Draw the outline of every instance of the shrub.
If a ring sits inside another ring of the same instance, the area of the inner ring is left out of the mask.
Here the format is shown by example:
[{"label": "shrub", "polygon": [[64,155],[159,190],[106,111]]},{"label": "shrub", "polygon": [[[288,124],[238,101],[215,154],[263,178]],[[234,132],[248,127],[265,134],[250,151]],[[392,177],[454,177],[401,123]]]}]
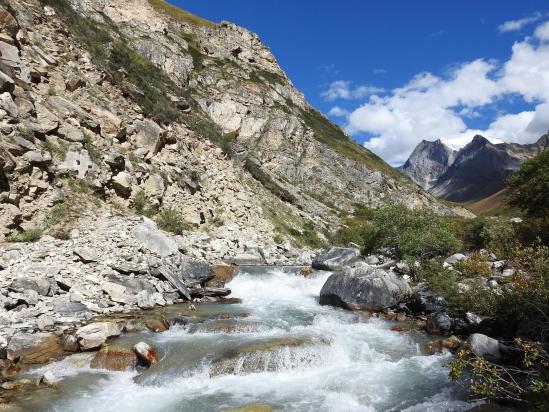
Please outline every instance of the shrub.
[{"label": "shrub", "polygon": [[156,213],[156,209],[149,200],[145,194],[141,189],[136,194],[132,200],[131,206],[137,214],[146,216],[151,218]]},{"label": "shrub", "polygon": [[443,298],[444,300],[445,309],[452,314],[457,314],[469,311],[486,316],[494,316],[497,312],[498,295],[493,290],[480,284],[476,281],[468,279],[464,280],[459,277],[457,272],[444,268],[441,261],[437,260],[430,260],[425,262],[418,268],[413,271],[414,278],[418,281],[428,282],[431,289],[434,294]]},{"label": "shrub", "polygon": [[532,158],[523,163],[519,171],[508,179],[510,191],[509,202],[510,206],[516,206],[525,211],[529,216],[538,217],[545,217],[549,216],[549,150],[545,149],[537,154]]},{"label": "shrub", "polygon": [[382,248],[393,248],[398,258],[412,257],[421,261],[454,252],[461,247],[461,243],[443,218],[428,209],[419,209],[411,210],[400,204],[380,208],[374,214],[370,225],[364,235],[365,252],[374,252]]},{"label": "shrub", "polygon": [[158,213],[156,217],[156,222],[159,228],[177,235],[181,235],[187,230],[191,229],[190,225],[185,222],[177,211],[173,209],[165,209]]},{"label": "shrub", "polygon": [[481,230],[480,234],[484,247],[493,252],[499,257],[503,258],[507,258],[511,257],[517,245],[518,241],[516,229],[514,225],[507,219],[497,218],[492,218],[486,220]]},{"label": "shrub", "polygon": [[36,242],[41,238],[43,234],[43,230],[39,229],[29,229],[21,232],[15,235],[8,236],[5,241],[12,242]]},{"label": "shrub", "polygon": [[489,262],[477,252],[472,253],[468,259],[461,260],[454,265],[455,269],[456,269],[460,272],[462,276],[469,278],[480,277],[484,278],[492,275],[492,271],[490,267]]},{"label": "shrub", "polygon": [[520,339],[515,339],[512,351],[520,358],[520,365],[503,365],[490,362],[465,349],[460,350],[455,358],[447,366],[450,370],[449,374],[452,380],[459,380],[467,370],[469,384],[472,394],[482,398],[503,399],[518,402],[526,402],[529,410],[547,411],[549,407],[549,355],[544,347],[538,342],[527,341]]},{"label": "shrub", "polygon": [[370,221],[373,217],[375,212],[374,209],[368,207],[362,204],[355,204],[354,210],[353,214],[340,217],[345,226],[337,231],[337,232],[330,237],[330,242],[335,245],[346,245],[351,242],[360,245],[364,244],[364,235],[369,229]]}]

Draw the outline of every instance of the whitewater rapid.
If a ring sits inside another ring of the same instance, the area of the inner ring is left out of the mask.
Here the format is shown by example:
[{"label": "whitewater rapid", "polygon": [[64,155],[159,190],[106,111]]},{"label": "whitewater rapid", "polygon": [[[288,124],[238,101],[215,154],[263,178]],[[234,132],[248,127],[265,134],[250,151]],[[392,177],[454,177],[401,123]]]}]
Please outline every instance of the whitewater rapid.
[{"label": "whitewater rapid", "polygon": [[[69,359],[35,370],[35,375],[50,370],[62,379],[58,391],[40,390],[23,400],[22,405],[33,410],[62,411],[216,411],[254,404],[264,404],[281,411],[462,411],[472,408],[458,387],[448,379],[444,366],[450,355],[426,356],[421,349],[428,338],[420,334],[391,332],[391,323],[367,318],[358,313],[318,305],[319,291],[330,273],[320,272],[308,278],[296,275],[296,271],[278,268],[258,268],[242,271],[229,285],[233,295],[242,298],[242,305],[202,305],[198,308],[214,315],[222,313],[234,314],[233,323],[241,326],[230,332],[204,329],[193,330],[192,326],[176,326],[161,335],[145,332],[124,337],[129,344],[143,340],[155,345],[162,357],[162,361],[136,379],[137,372],[112,372],[93,370]],[[250,345],[270,348],[267,352],[243,353],[230,361],[231,374],[213,374],[212,362],[225,354]],[[249,364],[254,364],[254,371],[245,370]]]}]

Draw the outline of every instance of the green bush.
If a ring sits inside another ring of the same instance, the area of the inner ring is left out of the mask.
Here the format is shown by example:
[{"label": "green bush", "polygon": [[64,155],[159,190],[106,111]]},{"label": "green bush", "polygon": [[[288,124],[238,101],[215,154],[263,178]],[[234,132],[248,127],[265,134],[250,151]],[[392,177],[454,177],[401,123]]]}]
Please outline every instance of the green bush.
[{"label": "green bush", "polygon": [[488,277],[492,275],[492,271],[490,267],[489,262],[477,252],[474,252],[466,259],[456,262],[454,268],[458,270],[463,277],[472,278],[480,277],[484,278]]},{"label": "green bush", "polygon": [[428,282],[432,292],[437,296],[444,297],[444,304],[446,311],[452,314],[458,314],[469,311],[480,315],[492,317],[496,315],[498,310],[498,295],[491,289],[483,285],[478,283],[478,281],[461,277],[458,272],[444,268],[441,261],[433,259],[422,263],[420,267],[414,270],[414,277],[417,281]]},{"label": "green bush", "polygon": [[335,245],[339,245],[343,246],[348,244],[351,242],[360,245],[364,244],[364,235],[369,229],[370,221],[373,217],[375,212],[374,209],[368,207],[362,204],[355,204],[354,210],[353,214],[340,216],[342,222],[345,226],[332,235],[330,237],[330,242]]},{"label": "green bush", "polygon": [[21,232],[15,235],[8,236],[5,241],[12,242],[36,242],[41,238],[43,234],[43,230],[39,229],[29,229]]},{"label": "green bush", "polygon": [[492,219],[487,219],[480,233],[485,248],[495,253],[498,257],[505,258],[510,258],[514,251],[518,241],[516,228],[508,219],[496,218],[490,218]]},{"label": "green bush", "polygon": [[540,152],[530,159],[523,163],[519,171],[508,179],[509,189],[510,189],[509,204],[520,208],[525,211],[529,216],[536,217],[549,217],[549,150],[546,149]]},{"label": "green bush", "polygon": [[428,209],[409,209],[399,204],[380,208],[374,213],[371,223],[364,235],[365,252],[372,253],[382,248],[393,249],[396,256],[401,259],[406,258],[413,258],[421,261],[455,252],[462,246],[459,240],[444,219]]},{"label": "green bush", "polygon": [[131,206],[135,211],[138,215],[143,215],[148,217],[152,217],[156,214],[157,210],[152,204],[142,190],[139,190],[136,194],[132,200]]},{"label": "green bush", "polygon": [[177,235],[182,235],[186,230],[190,230],[191,226],[184,221],[181,216],[176,210],[172,209],[164,209],[158,213],[155,220],[159,228]]}]

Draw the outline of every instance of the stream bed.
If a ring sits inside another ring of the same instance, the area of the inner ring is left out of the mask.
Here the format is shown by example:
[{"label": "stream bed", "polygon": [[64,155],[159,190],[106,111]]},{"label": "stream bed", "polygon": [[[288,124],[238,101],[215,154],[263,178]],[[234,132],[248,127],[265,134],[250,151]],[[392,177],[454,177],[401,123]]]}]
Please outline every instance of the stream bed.
[{"label": "stream bed", "polygon": [[[228,285],[232,290],[232,295],[243,299],[241,305],[204,304],[197,306],[197,310],[164,333],[141,332],[125,335],[113,341],[117,345],[131,345],[142,340],[155,345],[162,360],[145,371],[111,372],[89,368],[89,356],[80,354],[32,371],[37,376],[50,369],[61,381],[58,389],[43,388],[24,395],[18,401],[24,410],[42,411],[164,411],[217,411],[251,405],[264,405],[278,411],[463,411],[475,406],[465,400],[465,395],[456,384],[449,381],[444,365],[451,355],[426,355],[422,349],[429,338],[420,332],[400,333],[391,330],[392,322],[366,318],[363,314],[318,305],[319,292],[330,272],[316,272],[308,278],[297,275],[297,269],[264,267],[244,269]],[[180,311],[182,305],[175,305],[165,310]]]}]

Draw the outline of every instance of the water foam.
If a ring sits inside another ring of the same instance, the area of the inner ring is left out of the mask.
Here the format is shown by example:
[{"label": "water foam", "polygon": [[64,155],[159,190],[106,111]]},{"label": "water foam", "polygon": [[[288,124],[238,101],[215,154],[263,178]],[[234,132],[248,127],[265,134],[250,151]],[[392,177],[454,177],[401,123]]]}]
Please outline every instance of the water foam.
[{"label": "water foam", "polygon": [[[106,373],[93,375],[92,384],[78,384],[79,372],[88,370],[61,362],[56,367],[67,370],[58,374],[64,378],[57,396],[50,399],[47,410],[62,411],[210,411],[256,403],[267,403],[282,411],[460,411],[471,407],[448,379],[444,365],[450,356],[422,356],[418,354],[418,336],[390,331],[390,323],[378,320],[368,320],[356,313],[318,305],[318,294],[329,273],[322,273],[306,278],[282,270],[270,269],[261,274],[244,272],[229,283],[234,295],[243,298],[242,308],[252,315],[242,320],[262,322],[259,329],[232,333],[209,331],[192,333],[186,328],[175,328],[163,334],[146,336],[165,354],[164,359],[137,382],[133,373]],[[261,344],[278,341],[283,343],[263,351]],[[218,374],[211,372],[217,358],[223,366]],[[73,387],[79,388],[75,394],[70,391]],[[291,340],[302,342],[294,345]]]}]

